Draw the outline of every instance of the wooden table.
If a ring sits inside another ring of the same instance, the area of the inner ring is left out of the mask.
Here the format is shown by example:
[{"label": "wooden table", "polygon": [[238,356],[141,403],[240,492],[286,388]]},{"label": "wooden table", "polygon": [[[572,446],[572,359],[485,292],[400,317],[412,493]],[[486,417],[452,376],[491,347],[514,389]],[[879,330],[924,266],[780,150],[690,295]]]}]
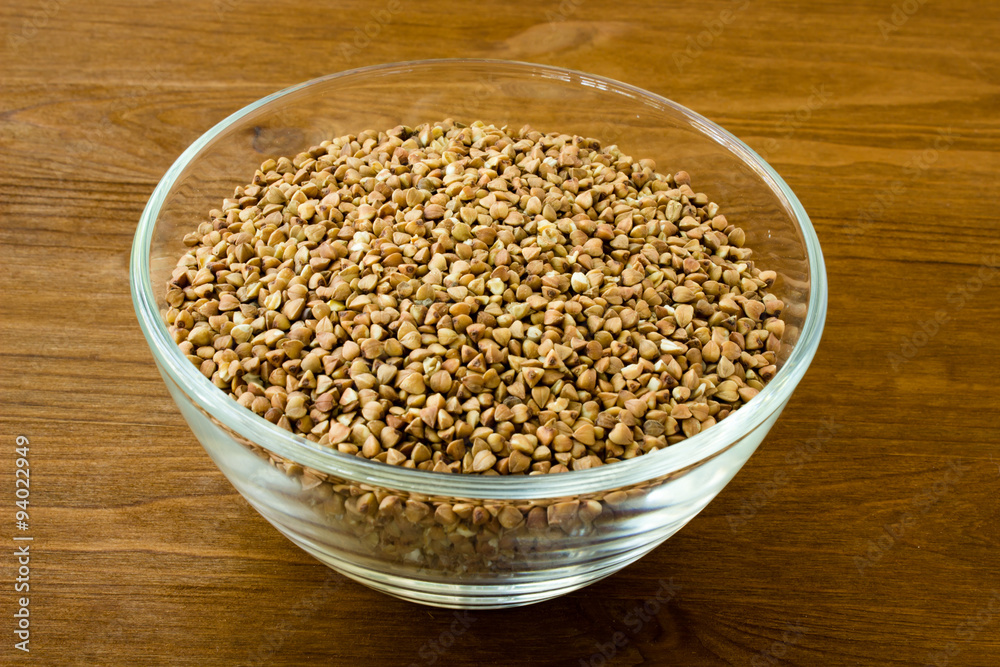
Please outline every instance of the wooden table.
[{"label": "wooden table", "polygon": [[[1000,5],[967,1],[800,2],[801,10],[746,0],[662,6],[568,0],[544,10],[533,3],[339,3],[242,1],[135,3],[29,0],[0,6],[0,262],[2,410],[0,437],[0,664],[551,665],[1000,664],[1000,392],[997,369],[1000,334],[1000,179]],[[707,510],[655,552],[610,579],[563,598],[523,609],[460,614],[461,636],[445,635],[457,614],[396,601],[333,574],[279,535],[235,493],[198,445],[165,391],[134,318],[127,285],[127,255],[139,213],[159,178],[184,147],[224,116],[267,93],[324,74],[382,61],[480,55],[554,64],[610,76],[661,93],[714,119],[763,153],[796,191],[815,223],[828,261],[830,305],[825,337],[810,371],[759,452]],[[30,654],[15,650],[16,570],[15,545],[30,545]],[[15,529],[15,436],[29,438],[31,479],[28,531]],[[658,593],[663,579],[677,588],[670,602],[643,619],[634,612]]]}]

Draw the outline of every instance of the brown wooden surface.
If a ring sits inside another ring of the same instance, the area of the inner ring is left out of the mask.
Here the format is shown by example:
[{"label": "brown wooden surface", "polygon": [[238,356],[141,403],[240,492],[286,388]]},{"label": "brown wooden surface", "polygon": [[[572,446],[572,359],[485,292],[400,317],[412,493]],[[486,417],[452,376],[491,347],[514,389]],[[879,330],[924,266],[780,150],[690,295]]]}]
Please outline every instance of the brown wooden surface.
[{"label": "brown wooden surface", "polygon": [[[28,0],[0,6],[0,383],[0,664],[247,664],[412,665],[600,665],[616,631],[623,634],[609,665],[831,664],[1000,665],[1000,392],[996,373],[1000,335],[1000,273],[983,268],[1000,261],[997,208],[1000,195],[1000,5],[977,2],[804,2],[608,3],[568,0],[547,10],[526,2],[332,3],[235,0],[159,2]],[[825,336],[813,366],[759,452],[707,510],[651,555],[609,579],[555,601],[515,610],[469,614],[469,627],[442,656],[430,647],[455,621],[455,613],[396,601],[335,575],[280,536],[236,494],[203,452],[167,395],[134,318],[127,285],[127,255],[138,216],[159,177],[189,143],[230,112],[274,90],[316,76],[367,64],[428,57],[494,56],[560,65],[614,77],[671,97],[717,121],[766,155],[798,194],[816,225],[828,263],[831,302]],[[31,654],[13,650],[14,438],[21,433],[31,441]],[[628,616],[670,579],[679,590],[648,622]],[[875,201],[869,223],[858,218]]]}]

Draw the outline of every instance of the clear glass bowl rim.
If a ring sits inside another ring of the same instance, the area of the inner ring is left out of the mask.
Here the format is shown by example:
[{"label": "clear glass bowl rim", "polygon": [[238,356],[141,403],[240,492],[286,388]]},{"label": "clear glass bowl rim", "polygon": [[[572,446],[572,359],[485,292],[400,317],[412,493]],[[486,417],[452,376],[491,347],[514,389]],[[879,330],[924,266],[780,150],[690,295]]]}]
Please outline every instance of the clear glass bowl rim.
[{"label": "clear glass bowl rim", "polygon": [[[234,432],[276,454],[342,479],[418,494],[474,499],[514,500],[555,498],[610,491],[665,476],[716,456],[751,431],[785,403],[804,374],[819,345],[827,309],[827,279],[820,244],[807,213],[788,185],[762,157],[726,130],[697,113],[666,98],[625,83],[584,72],[540,64],[490,59],[436,59],[390,63],[353,69],[309,80],[263,97],[228,116],[192,143],[164,174],[148,201],[137,226],[130,257],[130,287],[137,318],[159,368],[199,407]],[[162,321],[150,276],[150,249],[154,228],[166,197],[176,180],[214,138],[259,108],[305,88],[342,78],[364,75],[374,76],[449,68],[465,70],[479,68],[593,86],[638,99],[675,113],[739,157],[765,181],[793,214],[805,241],[810,273],[809,307],[796,347],[777,374],[752,401],[709,429],[670,447],[629,460],[589,470],[550,475],[516,477],[443,474],[398,467],[332,451],[282,429],[247,410],[213,385],[180,351]]]}]

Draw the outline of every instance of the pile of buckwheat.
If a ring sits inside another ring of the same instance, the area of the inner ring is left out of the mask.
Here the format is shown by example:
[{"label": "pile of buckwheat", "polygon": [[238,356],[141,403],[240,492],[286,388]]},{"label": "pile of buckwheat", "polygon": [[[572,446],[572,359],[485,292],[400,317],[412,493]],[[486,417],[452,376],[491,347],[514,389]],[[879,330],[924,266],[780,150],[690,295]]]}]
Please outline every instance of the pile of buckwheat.
[{"label": "pile of buckwheat", "polygon": [[183,353],[219,388],[274,424],[341,452],[400,466],[446,473],[537,474],[587,469],[656,451],[708,428],[748,401],[772,378],[783,329],[782,301],[768,292],[776,273],[755,267],[742,229],[728,222],[706,195],[692,190],[687,172],[663,176],[650,159],[637,160],[593,138],[449,121],[339,137],[290,158],[270,159],[184,241],[189,248],[168,281],[166,320]]}]

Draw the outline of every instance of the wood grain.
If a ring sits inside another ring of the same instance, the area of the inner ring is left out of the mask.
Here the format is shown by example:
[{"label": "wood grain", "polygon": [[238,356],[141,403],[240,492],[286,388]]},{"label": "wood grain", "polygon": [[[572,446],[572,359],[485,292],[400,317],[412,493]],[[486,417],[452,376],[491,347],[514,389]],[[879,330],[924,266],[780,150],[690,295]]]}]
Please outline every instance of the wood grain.
[{"label": "wood grain", "polygon": [[[0,555],[0,664],[108,665],[584,665],[1000,665],[1000,394],[997,387],[1000,273],[976,272],[1000,258],[996,204],[1000,196],[1000,5],[967,1],[895,4],[916,11],[895,16],[893,2],[628,4],[575,0],[543,6],[525,2],[336,3],[181,0],[138,6],[124,1],[31,0],[0,5],[0,387],[0,496],[12,504],[15,435],[32,440],[32,653],[13,650],[14,563],[6,547]],[[423,608],[382,596],[327,570],[280,536],[234,492],[195,441],[165,391],[134,319],[127,284],[127,253],[142,206],[165,169],[190,142],[233,110],[286,85],[352,67],[419,57],[509,57],[608,75],[670,97],[710,117],[765,154],[798,194],[818,230],[828,265],[831,305],[824,340],[811,369],[762,448],[714,503],[664,546],[620,573],[579,592],[529,608],[469,614],[469,628],[441,655],[430,645],[456,620],[452,611]],[[641,623],[634,614],[662,585],[672,580],[677,595]],[[12,507],[0,511],[0,539],[13,537]],[[945,321],[933,335],[920,334],[940,311]],[[903,531],[893,528],[908,512],[914,518]]]}]

